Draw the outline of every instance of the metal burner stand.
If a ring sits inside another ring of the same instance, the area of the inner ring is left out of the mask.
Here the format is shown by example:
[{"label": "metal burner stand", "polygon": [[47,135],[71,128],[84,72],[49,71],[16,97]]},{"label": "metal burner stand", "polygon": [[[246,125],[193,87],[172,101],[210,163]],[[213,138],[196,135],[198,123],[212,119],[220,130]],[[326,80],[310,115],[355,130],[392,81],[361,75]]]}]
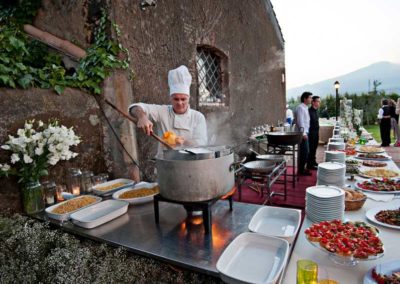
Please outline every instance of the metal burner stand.
[{"label": "metal burner stand", "polygon": [[[197,209],[202,211],[203,222],[204,228],[204,232],[206,235],[212,233],[212,221],[211,206],[220,199],[218,198],[206,201],[190,202],[176,201],[165,198],[159,194],[154,196],[154,204],[155,220],[156,224],[159,224],[159,201],[183,205],[187,211],[188,214],[191,218],[192,212],[187,208]],[[233,209],[233,194],[226,198],[229,202],[229,207],[231,212]]]},{"label": "metal burner stand", "polygon": [[299,144],[287,146],[283,145],[273,145],[268,143],[266,139],[255,140],[256,146],[256,148],[259,153],[266,154],[276,154],[288,156],[291,156],[292,162],[292,173],[290,174],[286,174],[291,178],[293,188],[295,188],[296,180],[298,180],[297,172],[296,167],[296,156],[299,157]]},{"label": "metal burner stand", "polygon": [[[247,185],[251,186],[253,185],[260,186],[260,192],[261,196],[264,196],[264,192],[267,195],[263,205],[272,204],[272,196],[277,195],[284,196],[284,200],[286,200],[287,192],[287,171],[286,160],[282,160],[269,174],[256,174],[249,171],[242,167],[237,173],[238,181],[239,201],[241,201],[241,195],[242,185]],[[284,184],[284,193],[270,192],[271,187],[276,183],[279,184]],[[245,183],[247,179],[251,179],[253,181]],[[283,175],[283,180],[278,179]]]}]

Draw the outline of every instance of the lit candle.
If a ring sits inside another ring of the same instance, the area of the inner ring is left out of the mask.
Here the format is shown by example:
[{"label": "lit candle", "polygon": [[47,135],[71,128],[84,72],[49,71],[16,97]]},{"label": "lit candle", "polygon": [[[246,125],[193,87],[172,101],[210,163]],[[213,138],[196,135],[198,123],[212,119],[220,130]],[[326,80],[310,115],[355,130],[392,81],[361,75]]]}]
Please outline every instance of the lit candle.
[{"label": "lit candle", "polygon": [[80,193],[80,187],[78,186],[73,186],[72,189],[72,194],[75,195],[79,195]]}]

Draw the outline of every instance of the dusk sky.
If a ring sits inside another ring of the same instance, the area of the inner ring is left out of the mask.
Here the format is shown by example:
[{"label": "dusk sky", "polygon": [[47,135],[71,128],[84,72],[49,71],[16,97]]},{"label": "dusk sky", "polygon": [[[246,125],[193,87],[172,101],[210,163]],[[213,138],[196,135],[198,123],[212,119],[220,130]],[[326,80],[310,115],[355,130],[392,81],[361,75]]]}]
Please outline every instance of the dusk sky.
[{"label": "dusk sky", "polygon": [[285,40],[285,51],[287,82],[287,89],[328,79],[345,74],[379,61],[389,61],[395,63],[400,63],[400,0],[271,0]]}]

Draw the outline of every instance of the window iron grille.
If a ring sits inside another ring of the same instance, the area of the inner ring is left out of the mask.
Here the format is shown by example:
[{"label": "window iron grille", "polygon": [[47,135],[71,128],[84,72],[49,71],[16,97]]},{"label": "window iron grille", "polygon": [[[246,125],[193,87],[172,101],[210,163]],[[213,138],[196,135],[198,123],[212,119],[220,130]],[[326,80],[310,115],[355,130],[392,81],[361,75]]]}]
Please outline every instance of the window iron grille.
[{"label": "window iron grille", "polygon": [[200,47],[197,51],[196,64],[197,67],[198,81],[199,106],[225,106],[226,97],[222,91],[221,61],[220,57],[215,54],[211,51]]}]

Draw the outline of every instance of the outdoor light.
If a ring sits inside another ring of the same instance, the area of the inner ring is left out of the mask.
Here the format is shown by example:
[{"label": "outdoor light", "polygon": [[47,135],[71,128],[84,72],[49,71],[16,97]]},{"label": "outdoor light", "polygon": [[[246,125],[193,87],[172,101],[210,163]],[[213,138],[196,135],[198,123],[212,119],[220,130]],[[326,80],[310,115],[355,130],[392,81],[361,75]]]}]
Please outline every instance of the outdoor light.
[{"label": "outdoor light", "polygon": [[281,76],[281,83],[285,83],[285,73],[282,73]]},{"label": "outdoor light", "polygon": [[336,82],[335,80],[334,85],[336,92],[335,109],[335,113],[336,121],[338,121],[338,114],[339,104],[338,95],[339,97],[338,91],[340,87],[340,84],[337,80]]}]

